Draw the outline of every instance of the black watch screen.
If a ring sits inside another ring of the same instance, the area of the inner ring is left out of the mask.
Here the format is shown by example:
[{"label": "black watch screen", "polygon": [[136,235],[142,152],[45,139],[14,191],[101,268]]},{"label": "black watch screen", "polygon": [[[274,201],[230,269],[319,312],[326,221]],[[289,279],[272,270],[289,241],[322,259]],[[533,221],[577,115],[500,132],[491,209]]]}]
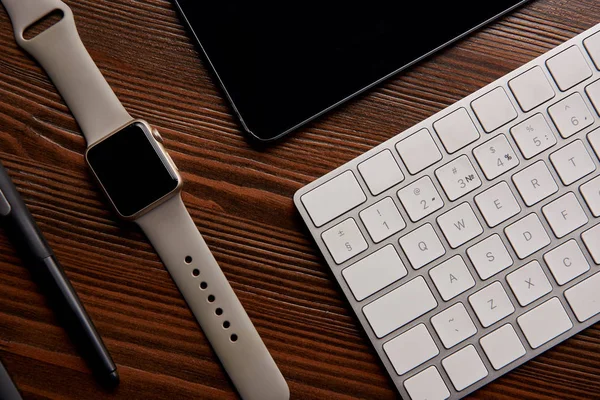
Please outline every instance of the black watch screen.
[{"label": "black watch screen", "polygon": [[146,125],[140,122],[134,122],[89,148],[86,154],[86,158],[90,167],[119,214],[125,218],[133,216],[158,200],[171,193],[179,186],[180,179],[177,173],[169,163]]}]

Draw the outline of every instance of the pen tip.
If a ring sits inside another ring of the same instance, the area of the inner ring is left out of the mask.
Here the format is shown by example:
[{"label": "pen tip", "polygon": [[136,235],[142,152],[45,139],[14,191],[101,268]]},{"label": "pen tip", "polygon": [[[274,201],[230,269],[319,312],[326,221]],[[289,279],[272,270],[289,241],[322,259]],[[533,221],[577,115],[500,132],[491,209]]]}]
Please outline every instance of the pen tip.
[{"label": "pen tip", "polygon": [[119,384],[120,380],[119,375],[116,369],[110,373],[107,378],[107,384],[111,387],[115,387]]}]

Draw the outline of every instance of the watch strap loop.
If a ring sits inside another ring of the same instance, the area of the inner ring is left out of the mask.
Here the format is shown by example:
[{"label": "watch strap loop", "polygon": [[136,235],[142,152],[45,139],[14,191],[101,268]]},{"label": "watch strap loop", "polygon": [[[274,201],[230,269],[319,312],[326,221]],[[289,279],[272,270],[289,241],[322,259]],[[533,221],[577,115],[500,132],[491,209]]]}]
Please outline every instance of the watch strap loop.
[{"label": "watch strap loop", "polygon": [[[11,19],[16,40],[18,44],[40,63],[62,96],[80,126],[89,146],[110,133],[127,124],[132,119],[120,102],[90,56],[80,39],[71,9],[60,0],[1,0]],[[25,30],[31,25],[54,10],[62,10],[63,16],[61,20],[32,39],[26,40],[23,35]]]}]

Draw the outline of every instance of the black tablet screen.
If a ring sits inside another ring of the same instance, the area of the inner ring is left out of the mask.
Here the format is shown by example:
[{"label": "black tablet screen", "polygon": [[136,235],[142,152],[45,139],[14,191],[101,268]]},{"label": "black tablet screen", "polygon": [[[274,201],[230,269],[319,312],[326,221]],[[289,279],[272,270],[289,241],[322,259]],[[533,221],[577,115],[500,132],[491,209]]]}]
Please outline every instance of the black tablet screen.
[{"label": "black tablet screen", "polygon": [[512,0],[398,1],[392,2],[376,0],[355,3],[336,0],[316,2],[296,1],[272,2],[258,2],[234,0],[207,1],[191,0],[176,0],[184,17],[215,71],[247,131],[262,140],[269,140],[282,135],[364,89],[511,8],[525,2]]}]

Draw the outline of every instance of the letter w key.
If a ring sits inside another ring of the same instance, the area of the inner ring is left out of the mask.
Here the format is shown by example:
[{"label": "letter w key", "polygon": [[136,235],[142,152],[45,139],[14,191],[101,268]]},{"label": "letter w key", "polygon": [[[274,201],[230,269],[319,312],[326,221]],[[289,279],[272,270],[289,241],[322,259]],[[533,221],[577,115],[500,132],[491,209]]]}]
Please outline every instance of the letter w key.
[{"label": "letter w key", "polygon": [[483,229],[471,207],[468,203],[462,203],[462,204],[448,212],[438,217],[437,221],[444,235],[452,248],[456,248],[483,233]]}]

